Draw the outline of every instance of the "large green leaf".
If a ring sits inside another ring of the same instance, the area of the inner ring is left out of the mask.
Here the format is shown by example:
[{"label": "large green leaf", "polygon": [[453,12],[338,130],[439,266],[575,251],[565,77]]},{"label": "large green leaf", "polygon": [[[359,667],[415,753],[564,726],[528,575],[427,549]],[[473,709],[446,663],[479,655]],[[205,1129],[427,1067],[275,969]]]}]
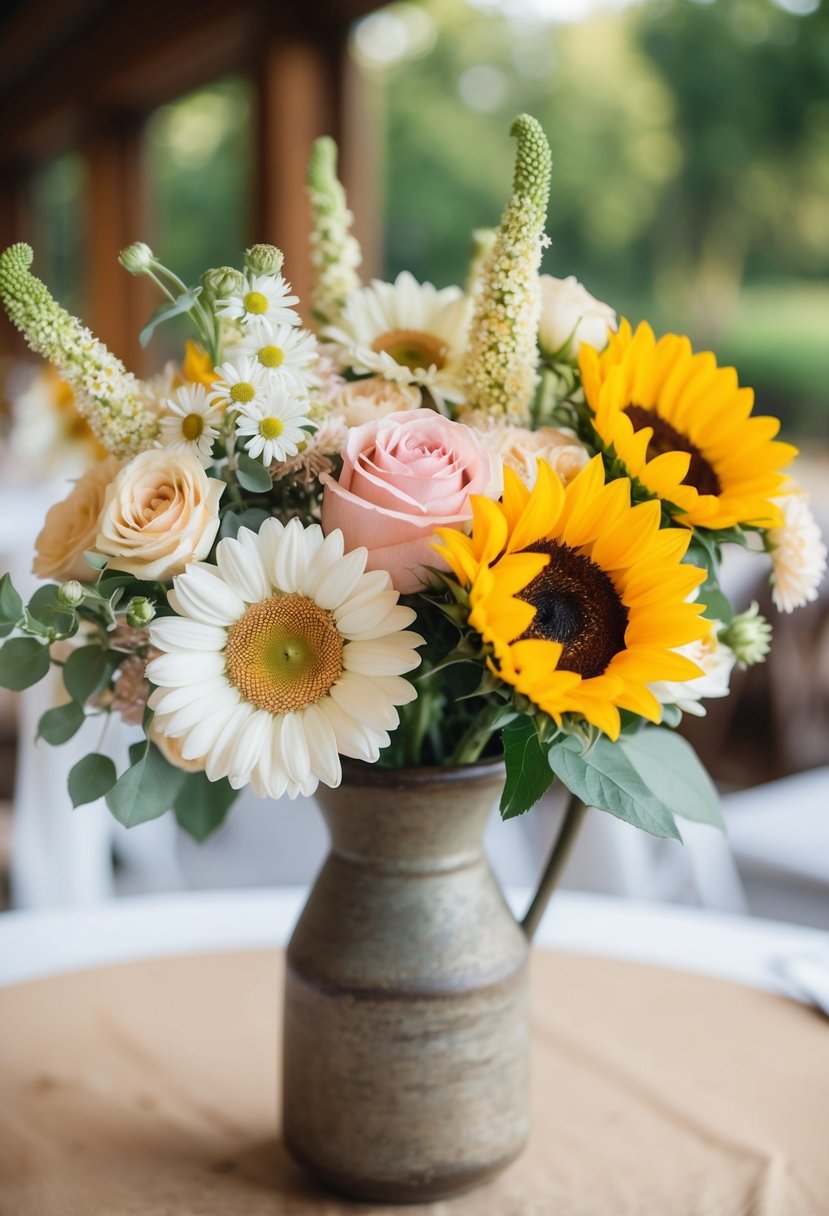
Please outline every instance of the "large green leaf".
[{"label": "large green leaf", "polygon": [[224,513],[218,535],[220,539],[227,537],[235,538],[240,528],[245,527],[254,532],[258,532],[264,521],[270,517],[270,512],[260,508],[251,508],[239,513],[229,510]]},{"label": "large green leaf", "polygon": [[27,607],[27,615],[26,628],[33,632],[40,632],[52,637],[69,637],[77,631],[77,623],[74,612],[68,610],[59,597],[59,586],[55,584],[47,584],[38,588],[32,597]]},{"label": "large green leaf", "polygon": [[0,648],[0,686],[15,691],[23,690],[38,682],[48,673],[50,666],[49,648],[34,638],[12,638]]},{"label": "large green leaf", "polygon": [[605,811],[656,836],[681,839],[670,806],[646,784],[626,753],[620,739],[616,744],[603,735],[582,755],[580,740],[570,736],[553,744],[548,751],[549,764],[566,787],[586,804]]},{"label": "large green leaf", "polygon": [[522,814],[536,804],[554,780],[554,774],[548,761],[545,747],[541,744],[533,721],[524,714],[504,727],[502,733],[506,771],[506,779],[500,805],[501,817],[507,819]]},{"label": "large green leaf", "polygon": [[74,807],[95,801],[106,794],[117,781],[117,770],[111,758],[97,753],[90,753],[73,766],[68,776],[68,790]]},{"label": "large green leaf", "polygon": [[212,783],[203,772],[188,774],[175,800],[174,809],[178,825],[200,844],[222,824],[232,804],[238,796],[239,791],[233,789],[225,778]]},{"label": "large green leaf", "polygon": [[97,644],[76,649],[68,656],[63,669],[64,684],[69,695],[78,703],[82,705],[107,682],[116,665],[115,658]]},{"label": "large green leaf", "polygon": [[[106,795],[107,805],[116,819],[128,828],[158,817],[172,807],[186,774],[168,763],[155,746],[138,745],[140,756],[116,782]],[[131,748],[131,759],[137,754]]]},{"label": "large green leaf", "polygon": [[23,614],[23,603],[11,580],[11,576],[7,573],[0,578],[0,625],[14,627],[20,622]]},{"label": "large green leaf", "polygon": [[73,701],[63,705],[50,709],[41,716],[38,725],[38,735],[53,745],[60,745],[75,735],[85,721],[85,714],[82,706]]},{"label": "large green leaf", "polygon": [[620,739],[619,743],[629,760],[651,792],[670,808],[675,816],[709,824],[725,830],[717,790],[690,744],[682,737],[668,730],[657,728],[645,728],[637,734]]},{"label": "large green leaf", "polygon": [[262,494],[270,491],[273,484],[270,474],[261,462],[252,458],[247,453],[243,452],[239,455],[236,475],[240,486],[251,493]]}]

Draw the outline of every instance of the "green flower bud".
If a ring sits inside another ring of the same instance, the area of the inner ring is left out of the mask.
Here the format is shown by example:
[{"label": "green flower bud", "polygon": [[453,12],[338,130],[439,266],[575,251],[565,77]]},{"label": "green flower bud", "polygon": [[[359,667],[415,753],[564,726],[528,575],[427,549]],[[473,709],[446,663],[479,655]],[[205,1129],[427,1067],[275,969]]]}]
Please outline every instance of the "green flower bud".
[{"label": "green flower bud", "polygon": [[205,296],[212,300],[226,299],[231,296],[240,295],[244,292],[244,275],[233,267],[220,267],[206,271],[201,280]]},{"label": "green flower bud", "polygon": [[154,255],[149,246],[142,242],[135,242],[120,252],[119,259],[120,264],[130,273],[134,275],[140,275],[146,272],[152,265],[154,261]]},{"label": "green flower bud", "polygon": [[728,626],[718,634],[719,640],[733,651],[739,664],[744,667],[751,666],[764,660],[771,647],[772,628],[768,621],[758,612],[758,604],[754,601],[749,609],[733,617]]},{"label": "green flower bud", "polygon": [[79,605],[85,597],[86,593],[86,589],[78,580],[71,580],[61,585],[57,593],[57,597],[62,606],[73,609]]},{"label": "green flower bud", "polygon": [[245,257],[246,268],[255,275],[279,275],[283,264],[284,256],[281,250],[270,244],[259,243],[246,250]]},{"label": "green flower bud", "polygon": [[150,623],[154,618],[156,614],[154,603],[145,597],[133,597],[126,606],[126,623],[131,628],[138,629]]}]

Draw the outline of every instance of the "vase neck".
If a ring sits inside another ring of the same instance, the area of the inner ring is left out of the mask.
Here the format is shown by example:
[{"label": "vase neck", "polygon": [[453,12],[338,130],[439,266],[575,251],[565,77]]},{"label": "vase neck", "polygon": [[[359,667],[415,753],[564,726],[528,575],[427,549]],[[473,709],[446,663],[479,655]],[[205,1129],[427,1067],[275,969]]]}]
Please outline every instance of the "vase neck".
[{"label": "vase neck", "polygon": [[335,790],[320,787],[317,796],[330,833],[333,853],[357,863],[417,872],[453,869],[480,861],[483,851],[483,832],[504,780],[501,765],[474,765],[465,769],[393,770],[350,768],[345,771],[343,784]]}]

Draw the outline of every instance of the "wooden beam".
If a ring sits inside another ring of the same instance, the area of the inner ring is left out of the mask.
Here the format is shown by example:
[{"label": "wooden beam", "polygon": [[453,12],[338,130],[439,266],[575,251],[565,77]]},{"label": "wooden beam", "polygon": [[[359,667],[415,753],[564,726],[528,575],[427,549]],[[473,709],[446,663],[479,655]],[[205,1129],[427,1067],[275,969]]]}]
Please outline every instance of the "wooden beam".
[{"label": "wooden beam", "polygon": [[[0,251],[19,241],[33,242],[33,214],[30,177],[25,166],[19,166],[16,172],[9,172],[0,179]],[[0,359],[24,357],[26,349],[25,342],[11,324],[0,305]]]}]

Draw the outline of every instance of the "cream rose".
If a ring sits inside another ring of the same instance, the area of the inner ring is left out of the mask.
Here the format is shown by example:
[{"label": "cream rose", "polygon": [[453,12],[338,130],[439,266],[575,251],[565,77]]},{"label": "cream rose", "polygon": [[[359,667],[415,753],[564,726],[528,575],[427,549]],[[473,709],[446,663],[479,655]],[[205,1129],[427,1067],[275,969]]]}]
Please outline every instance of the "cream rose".
[{"label": "cream rose", "polygon": [[387,569],[398,592],[417,592],[428,580],[428,566],[439,567],[443,564],[431,546],[436,527],[462,528],[471,517],[470,494],[500,495],[502,485],[500,460],[490,453],[472,429],[449,420],[426,408],[392,414],[350,430],[343,452],[343,468],[338,480],[323,474],[322,526],[326,534],[339,527],[348,550],[364,546],[368,551],[367,569]]},{"label": "cream rose", "polygon": [[367,422],[377,420],[391,413],[401,412],[418,408],[422,400],[420,391],[416,386],[395,384],[380,377],[371,377],[345,384],[333,402],[332,409],[342,417],[347,426],[355,427]]},{"label": "cream rose", "polygon": [[182,572],[191,561],[205,559],[219,528],[218,503],[225,486],[223,481],[207,477],[198,458],[186,451],[154,449],[140,453],[123,468],[107,491],[96,540],[96,548],[110,558],[108,566],[147,579],[166,579]]},{"label": "cream rose", "polygon": [[582,342],[601,350],[606,346],[610,332],[616,330],[616,313],[610,306],[594,298],[573,275],[562,280],[544,274],[540,277],[541,291],[541,315],[539,325],[539,346],[546,356],[556,355],[569,341],[568,359],[577,359]]},{"label": "cream rose", "polygon": [[485,436],[488,445],[500,456],[504,465],[512,468],[528,488],[533,489],[537,478],[538,460],[543,459],[549,464],[562,482],[567,485],[588,462],[590,455],[585,447],[572,431],[547,428],[531,431],[521,427],[508,426]]},{"label": "cream rose", "polygon": [[35,542],[36,556],[33,565],[33,573],[43,579],[54,579],[61,582],[74,579],[84,583],[97,579],[98,571],[88,564],[83,556],[84,552],[94,549],[99,520],[107,491],[121,467],[121,462],[113,457],[109,457],[83,474],[67,497],[50,508],[45,518],[44,525]]}]

